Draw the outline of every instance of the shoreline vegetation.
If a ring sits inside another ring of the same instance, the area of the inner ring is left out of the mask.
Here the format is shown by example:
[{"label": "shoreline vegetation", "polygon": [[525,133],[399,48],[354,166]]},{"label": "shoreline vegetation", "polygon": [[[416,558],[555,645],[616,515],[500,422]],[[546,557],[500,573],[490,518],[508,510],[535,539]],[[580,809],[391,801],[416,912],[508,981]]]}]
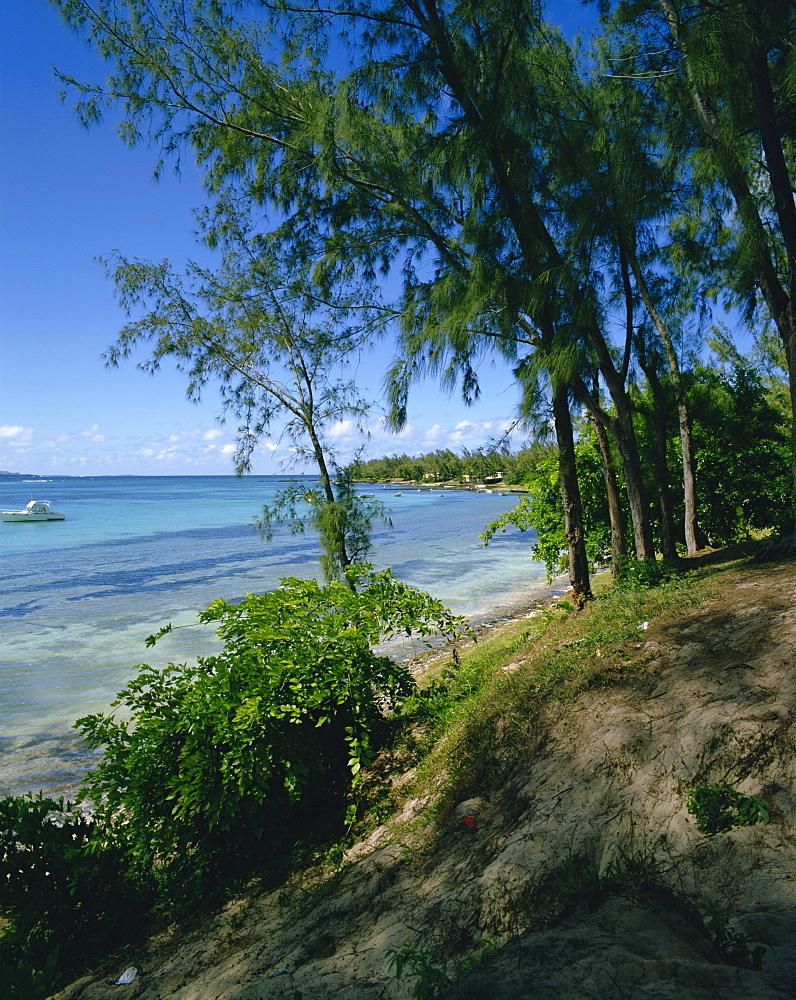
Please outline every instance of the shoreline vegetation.
[{"label": "shoreline vegetation", "polygon": [[513,451],[506,447],[473,451],[464,450],[460,455],[448,449],[418,455],[396,455],[369,460],[355,460],[350,467],[353,478],[363,484],[405,485],[410,488],[433,489],[490,489],[509,492],[527,492],[527,483],[540,461],[555,456],[555,447],[534,443]]},{"label": "shoreline vegetation", "polygon": [[[87,870],[79,868],[74,852],[66,857],[51,845],[37,845],[40,860],[69,885],[68,899],[81,899],[81,879],[97,891],[97,876],[105,886],[81,916],[62,909],[56,936],[66,933],[68,941],[84,935],[79,956],[61,952],[54,965],[48,966],[47,947],[30,972],[36,991],[8,996],[46,996],[45,981],[54,985],[84,970],[90,975],[61,993],[63,1000],[94,1000],[129,966],[138,966],[142,978],[136,996],[148,1000],[161,992],[180,997],[166,969],[185,948],[194,955],[197,936],[212,935],[236,912],[256,913],[287,956],[294,947],[285,920],[301,924],[311,912],[333,906],[337,889],[349,895],[360,866],[365,880],[372,878],[374,859],[382,856],[394,879],[422,878],[427,865],[449,866],[445,852],[462,850],[461,837],[490,829],[486,843],[501,843],[509,833],[506,816],[496,828],[488,817],[521,771],[527,778],[556,752],[553,744],[539,757],[546,730],[562,710],[577,719],[582,699],[627,699],[640,682],[639,711],[650,705],[648,683],[659,684],[681,659],[704,608],[718,607],[728,637],[734,634],[726,619],[737,612],[738,620],[746,622],[755,602],[787,604],[796,576],[792,563],[755,571],[750,559],[759,546],[750,544],[720,551],[705,550],[695,559],[684,560],[679,573],[662,566],[657,581],[628,580],[617,586],[606,572],[594,579],[595,600],[581,610],[567,593],[536,599],[479,625],[476,641],[458,641],[456,650],[430,650],[412,661],[411,669],[420,683],[394,720],[395,728],[382,732],[360,777],[349,790],[327,787],[310,795],[314,829],[307,828],[281,862],[258,873],[256,865],[232,878],[205,877],[197,870],[191,883],[170,882],[164,868],[157,891],[151,884],[143,896],[120,871],[114,877],[108,852],[92,853]],[[366,983],[394,981],[385,997],[446,996],[443,990],[425,995],[416,991],[424,973],[423,957],[443,970],[446,987],[460,981],[459,962],[483,941],[495,939],[472,968],[510,953],[520,926],[540,928],[565,918],[579,892],[598,893],[598,899],[638,898],[638,892],[675,893],[670,876],[664,878],[657,837],[650,832],[644,856],[648,889],[628,889],[629,871],[605,865],[611,854],[581,856],[577,838],[571,841],[570,861],[560,856],[557,863],[585,865],[578,879],[592,879],[591,888],[551,889],[552,858],[539,859],[539,897],[522,920],[515,914],[507,924],[497,913],[454,946],[440,924],[428,936],[435,948],[427,954],[402,922],[410,918],[398,915],[391,936],[393,960],[382,942],[380,957],[367,953],[376,964],[368,973],[352,970],[345,974],[356,999],[375,996]],[[708,789],[719,771],[742,783],[736,795],[754,796],[752,815],[758,831],[763,816],[780,816],[762,785],[754,763],[737,771],[726,749],[714,749],[716,762],[683,775],[683,801],[689,783]],[[725,927],[724,937],[709,929],[698,933],[713,934],[714,961],[740,969],[754,970],[763,946],[750,940],[745,952]],[[284,962],[298,990],[311,988],[311,978],[342,962],[337,949]],[[191,997],[231,997],[220,985],[212,969],[223,969],[225,960],[209,958],[196,973],[213,980],[212,985],[192,987]],[[687,893],[674,901],[708,928],[705,906]],[[28,902],[37,904],[40,933],[42,914],[55,915],[58,885],[50,881],[48,905],[35,895]],[[253,965],[250,981],[266,997],[281,995],[270,987],[271,965],[255,974]],[[756,636],[759,648],[736,643],[732,654],[749,664],[769,648]],[[652,819],[639,799],[629,829],[647,830]],[[705,715],[705,731],[694,721],[692,737],[709,744],[717,724]],[[626,843],[619,856],[629,860],[626,823],[610,843]],[[760,592],[756,574],[776,578],[777,588]],[[568,777],[587,788],[599,777],[571,773]],[[715,654],[732,641],[723,633],[715,635]],[[592,828],[586,804],[580,818],[583,833]],[[691,712],[709,712],[697,693]],[[506,896],[505,906],[514,907],[512,892],[503,888],[496,899]],[[240,927],[236,933],[258,937],[262,929]],[[401,953],[402,981],[395,977],[395,955]],[[565,754],[560,762],[562,780],[568,774]],[[545,917],[531,917],[544,900]],[[171,922],[172,928],[163,938],[155,933]],[[238,902],[221,903],[229,890]],[[371,930],[363,924],[357,933],[367,936]],[[416,992],[406,992],[414,976]],[[466,880],[467,892],[473,891],[475,883]],[[641,864],[641,855],[633,855],[633,864]],[[397,855],[389,845],[402,845]],[[662,738],[651,732],[645,740]],[[79,827],[80,837],[91,835]],[[56,852],[48,857],[44,846]],[[183,982],[192,978],[186,969]]]},{"label": "shoreline vegetation", "polygon": [[385,489],[404,489],[408,491],[427,492],[438,492],[442,490],[477,492],[526,495],[531,491],[526,487],[513,485],[505,486],[498,482],[453,482],[443,481],[430,483],[416,480],[391,479],[389,480],[355,480],[359,485],[368,486],[376,485],[381,486]]}]

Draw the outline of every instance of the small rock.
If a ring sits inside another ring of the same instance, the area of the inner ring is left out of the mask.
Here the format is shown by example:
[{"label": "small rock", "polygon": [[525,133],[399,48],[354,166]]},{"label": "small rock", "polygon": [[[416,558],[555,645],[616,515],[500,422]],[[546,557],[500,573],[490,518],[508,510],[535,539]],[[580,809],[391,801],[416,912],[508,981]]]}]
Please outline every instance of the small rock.
[{"label": "small rock", "polygon": [[484,800],[478,796],[464,801],[458,804],[453,811],[453,817],[457,822],[462,822],[467,818],[474,820],[478,815],[484,804]]}]

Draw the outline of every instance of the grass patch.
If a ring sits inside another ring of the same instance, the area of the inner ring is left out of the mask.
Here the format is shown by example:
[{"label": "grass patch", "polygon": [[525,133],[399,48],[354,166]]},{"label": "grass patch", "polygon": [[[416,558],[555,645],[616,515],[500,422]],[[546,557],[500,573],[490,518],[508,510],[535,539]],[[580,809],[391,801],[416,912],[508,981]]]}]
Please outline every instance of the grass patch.
[{"label": "grass patch", "polygon": [[558,600],[534,617],[513,623],[458,654],[456,660],[439,666],[424,679],[414,705],[414,775],[410,788],[402,787],[402,795],[429,799],[425,822],[433,815],[443,819],[452,799],[483,791],[485,782],[493,786],[500,783],[518,760],[538,746],[543,737],[536,720],[542,707],[551,700],[569,700],[588,687],[618,682],[622,676],[644,664],[644,623],[670,617],[703,603],[713,592],[694,572],[671,573],[656,586],[647,588],[637,581],[613,585],[606,574],[599,581],[595,597],[579,614],[569,599]]}]

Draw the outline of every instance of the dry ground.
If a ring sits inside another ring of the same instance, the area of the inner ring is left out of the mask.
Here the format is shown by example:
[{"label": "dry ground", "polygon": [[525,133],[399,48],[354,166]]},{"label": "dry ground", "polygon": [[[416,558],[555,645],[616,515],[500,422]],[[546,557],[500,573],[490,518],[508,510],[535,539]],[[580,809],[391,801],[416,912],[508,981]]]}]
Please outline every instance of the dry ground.
[{"label": "dry ground", "polygon": [[[58,994],[58,1000],[322,1000],[400,1000],[411,996],[417,979],[405,974],[399,981],[388,963],[388,948],[431,946],[439,967],[446,956],[461,956],[489,937],[500,947],[441,996],[463,1000],[569,1000],[637,998],[732,1000],[796,997],[796,565],[743,566],[714,579],[716,596],[697,609],[651,623],[634,653],[644,664],[615,683],[586,691],[573,702],[543,709],[536,747],[500,788],[485,787],[455,808],[429,849],[417,850],[419,833],[383,826],[350,854],[350,864],[320,888],[257,894],[231,902],[219,915],[191,931],[173,930],[114,960],[97,978],[84,978]],[[712,900],[720,927],[728,916],[730,936],[711,935],[677,894],[650,890],[575,896],[563,904],[549,873],[583,854],[604,872],[616,858],[644,859],[687,897]],[[726,780],[767,802],[772,822],[709,837],[698,832],[684,805],[690,786]],[[764,948],[761,969],[726,964],[734,948],[739,957]],[[135,965],[139,974],[130,986],[112,985],[126,966]],[[402,819],[420,811],[422,803],[408,802]]]}]

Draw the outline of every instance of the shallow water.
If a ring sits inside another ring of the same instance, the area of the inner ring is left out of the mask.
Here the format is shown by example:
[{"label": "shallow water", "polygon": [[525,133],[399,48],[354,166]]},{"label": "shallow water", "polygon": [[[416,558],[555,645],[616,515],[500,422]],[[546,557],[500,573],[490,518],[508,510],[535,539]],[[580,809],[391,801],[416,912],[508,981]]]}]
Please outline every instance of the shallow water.
[{"label": "shallow water", "polygon": [[[145,638],[166,623],[189,625],[201,609],[218,597],[233,599],[274,588],[284,576],[318,577],[316,539],[278,529],[270,542],[261,539],[251,521],[286,477],[96,477],[31,483],[0,478],[0,509],[19,509],[31,498],[50,500],[67,515],[65,522],[0,523],[0,549],[3,571],[0,581],[0,794],[42,789],[49,794],[71,791],[93,759],[72,729],[75,719],[89,712],[107,709],[138,663],[182,662],[219,648],[211,630],[198,627],[180,630],[146,650]],[[477,537],[484,525],[515,505],[516,496],[448,490],[423,491],[376,487],[375,494],[389,506],[393,527],[377,526],[370,560],[376,568],[390,567],[396,577],[432,593],[455,611],[479,619],[496,608],[514,605],[544,587],[544,567],[529,558],[533,535],[513,532],[497,536],[486,550]]]}]

